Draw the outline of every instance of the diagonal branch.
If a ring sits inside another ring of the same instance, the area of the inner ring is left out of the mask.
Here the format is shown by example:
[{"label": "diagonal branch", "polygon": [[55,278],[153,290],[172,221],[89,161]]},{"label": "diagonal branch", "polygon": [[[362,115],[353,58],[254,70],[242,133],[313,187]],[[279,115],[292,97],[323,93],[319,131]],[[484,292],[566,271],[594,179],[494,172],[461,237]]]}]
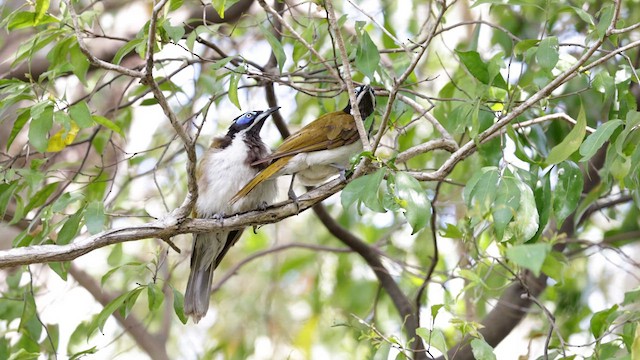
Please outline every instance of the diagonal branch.
[{"label": "diagonal branch", "polygon": [[338,224],[328,213],[322,204],[314,205],[314,211],[318,217],[329,231],[333,235],[356,252],[364,259],[375,274],[381,285],[389,295],[394,305],[402,317],[409,342],[412,342],[415,360],[426,359],[427,357],[421,338],[417,336],[416,331],[419,326],[419,322],[416,316],[412,305],[408,298],[403,292],[384,266],[381,261],[378,253],[371,247]]}]

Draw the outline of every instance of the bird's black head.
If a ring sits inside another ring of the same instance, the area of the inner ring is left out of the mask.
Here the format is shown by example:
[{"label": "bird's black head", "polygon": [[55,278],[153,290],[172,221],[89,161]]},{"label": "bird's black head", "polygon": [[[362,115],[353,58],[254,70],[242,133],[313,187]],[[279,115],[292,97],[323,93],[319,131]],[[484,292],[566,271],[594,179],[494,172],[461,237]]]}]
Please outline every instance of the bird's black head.
[{"label": "bird's black head", "polygon": [[281,107],[273,107],[264,111],[251,111],[243,114],[237,117],[230,126],[226,137],[233,138],[237,134],[242,134],[246,133],[250,135],[259,137],[259,133],[265,121],[269,116]]},{"label": "bird's black head", "polygon": [[[356,97],[360,113],[363,120],[370,116],[374,111],[376,103],[375,96],[374,92],[371,86],[367,85],[363,85],[355,88]],[[343,111],[348,114],[352,113],[351,112],[351,104],[349,103]]]}]

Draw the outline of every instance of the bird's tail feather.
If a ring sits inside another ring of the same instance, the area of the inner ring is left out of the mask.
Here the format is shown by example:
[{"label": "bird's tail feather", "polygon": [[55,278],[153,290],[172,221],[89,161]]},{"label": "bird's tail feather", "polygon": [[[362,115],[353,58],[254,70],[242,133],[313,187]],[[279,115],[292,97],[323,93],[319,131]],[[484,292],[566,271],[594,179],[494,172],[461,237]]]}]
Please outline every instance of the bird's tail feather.
[{"label": "bird's tail feather", "polygon": [[239,200],[244,197],[248,194],[258,185],[264,181],[270,178],[274,175],[286,165],[290,157],[282,158],[277,160],[267,167],[261,171],[239,191],[234,196],[230,201],[230,205],[235,204]]},{"label": "bird's tail feather", "polygon": [[184,314],[192,317],[195,323],[198,323],[201,318],[205,316],[209,308],[210,296],[213,275],[215,267],[215,259],[221,249],[215,250],[215,247],[220,248],[215,234],[198,234],[194,236],[193,254],[191,258],[191,270],[189,276],[184,298]]}]

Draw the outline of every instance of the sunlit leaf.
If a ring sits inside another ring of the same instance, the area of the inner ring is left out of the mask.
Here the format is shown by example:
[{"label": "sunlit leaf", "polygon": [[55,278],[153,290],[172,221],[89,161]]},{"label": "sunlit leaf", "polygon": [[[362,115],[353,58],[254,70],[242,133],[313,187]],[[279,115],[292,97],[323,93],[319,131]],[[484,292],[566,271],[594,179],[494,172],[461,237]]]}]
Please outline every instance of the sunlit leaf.
[{"label": "sunlit leaf", "polygon": [[503,176],[499,181],[496,198],[493,206],[492,207],[492,215],[497,238],[499,241],[503,238],[505,229],[516,213],[516,212],[520,206],[520,190],[518,187],[517,181],[511,172],[507,170]]},{"label": "sunlit leaf", "polygon": [[529,269],[537,276],[539,275],[547,254],[551,251],[551,244],[545,243],[538,243],[534,244],[522,244],[509,247],[506,252],[507,258],[511,261],[520,266]]},{"label": "sunlit leaf", "polygon": [[583,108],[581,105],[579,114],[575,125],[572,129],[566,136],[561,143],[552,148],[545,162],[550,165],[559,163],[563,161],[573,154],[577,150],[578,150],[586,133],[586,116]]},{"label": "sunlit leaf", "polygon": [[412,228],[412,235],[427,225],[431,216],[431,205],[425,191],[417,180],[405,172],[397,172],[395,177],[396,193],[401,202],[401,204],[405,211],[404,215]]},{"label": "sunlit leaf", "polygon": [[473,355],[476,360],[496,360],[496,357],[493,351],[493,349],[485,340],[480,338],[476,338],[471,341],[471,346]]},{"label": "sunlit leaf", "polygon": [[623,124],[622,120],[616,119],[607,122],[597,128],[595,132],[588,136],[585,140],[580,146],[579,151],[582,156],[581,162],[589,160],[602,146],[611,136],[615,130],[619,128]]},{"label": "sunlit leaf", "polygon": [[73,143],[74,140],[79,131],[79,127],[77,126],[75,122],[71,122],[71,128],[68,130],[63,128],[50,137],[46,152],[58,152],[62,150]]}]

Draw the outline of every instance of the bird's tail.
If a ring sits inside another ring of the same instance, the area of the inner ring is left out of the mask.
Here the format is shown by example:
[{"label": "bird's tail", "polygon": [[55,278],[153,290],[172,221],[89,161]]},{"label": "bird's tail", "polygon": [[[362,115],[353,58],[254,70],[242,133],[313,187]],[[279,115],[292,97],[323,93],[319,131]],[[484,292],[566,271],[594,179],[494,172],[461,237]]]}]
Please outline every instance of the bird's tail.
[{"label": "bird's tail", "polygon": [[264,181],[270,178],[274,175],[286,165],[290,158],[291,157],[285,157],[277,160],[261,171],[239,191],[233,197],[228,204],[232,205],[242,198],[249,194],[255,187]]},{"label": "bird's tail", "polygon": [[195,234],[194,239],[193,250],[191,258],[191,270],[189,276],[184,298],[184,314],[192,317],[195,323],[198,323],[201,318],[205,316],[209,308],[210,296],[213,274],[215,267],[215,259],[218,255],[220,246],[215,233]]}]

